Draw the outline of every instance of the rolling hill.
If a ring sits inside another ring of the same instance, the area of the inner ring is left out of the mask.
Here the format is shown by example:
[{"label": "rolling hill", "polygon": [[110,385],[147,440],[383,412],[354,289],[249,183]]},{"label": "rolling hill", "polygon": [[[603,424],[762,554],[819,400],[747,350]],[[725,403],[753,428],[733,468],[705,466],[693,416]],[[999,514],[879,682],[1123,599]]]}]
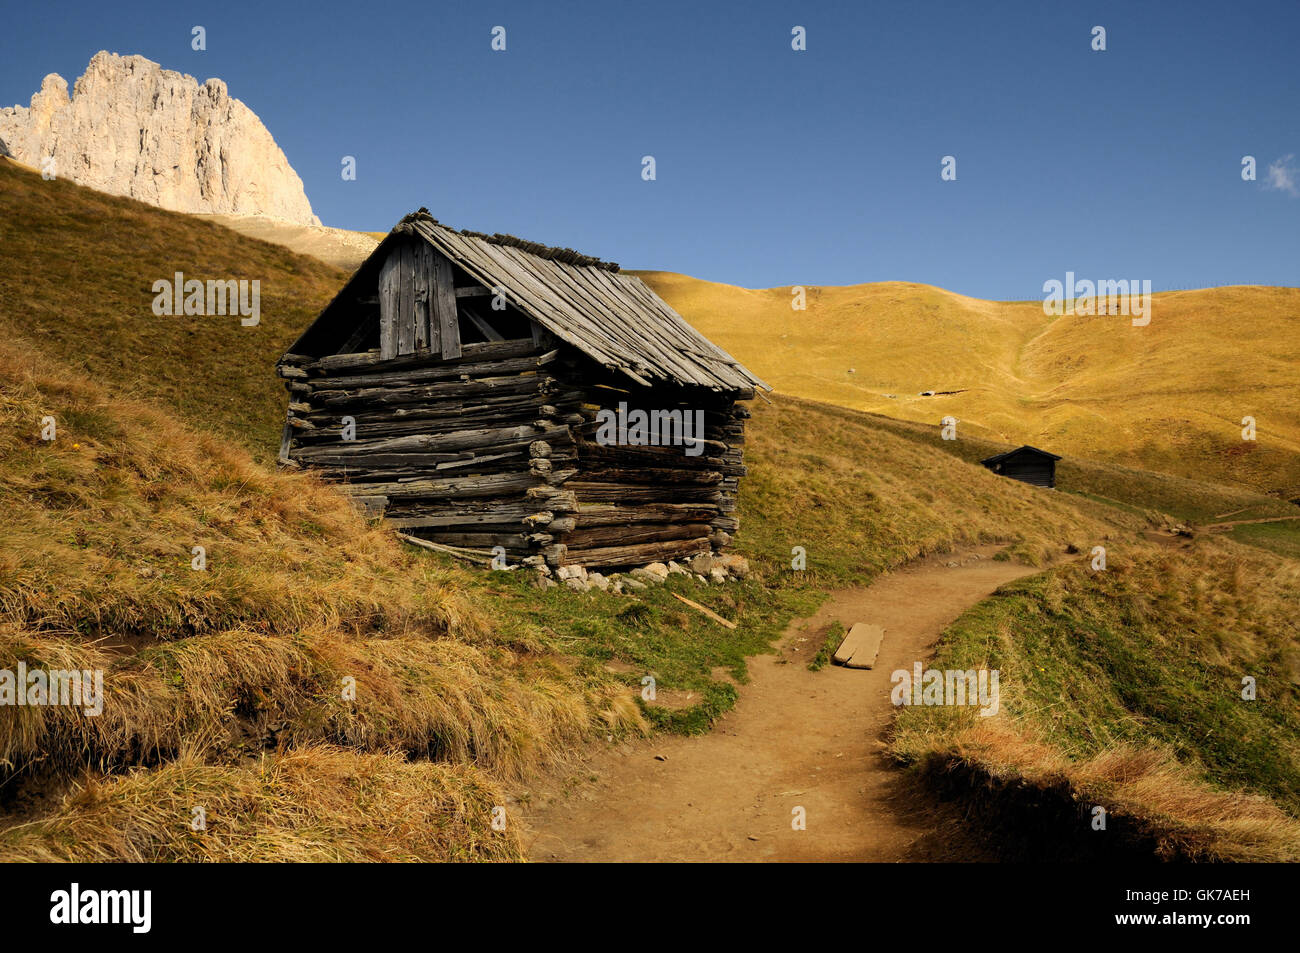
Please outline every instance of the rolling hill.
[{"label": "rolling hill", "polygon": [[[1295,369],[1300,363],[1300,288],[1234,287],[1154,294],[1151,324],[1136,328],[1125,315],[1045,316],[1040,302],[988,302],[921,285],[896,282],[806,289],[806,311],[793,311],[791,288],[750,290],[665,272],[640,272],[641,277],[701,331],[744,360],[780,392],[936,426],[949,414],[959,421],[959,433],[1015,444],[1028,443],[1063,454],[1252,488],[1286,500],[1300,500],[1300,396]],[[1257,440],[1242,440],[1242,419],[1255,417]]]}]

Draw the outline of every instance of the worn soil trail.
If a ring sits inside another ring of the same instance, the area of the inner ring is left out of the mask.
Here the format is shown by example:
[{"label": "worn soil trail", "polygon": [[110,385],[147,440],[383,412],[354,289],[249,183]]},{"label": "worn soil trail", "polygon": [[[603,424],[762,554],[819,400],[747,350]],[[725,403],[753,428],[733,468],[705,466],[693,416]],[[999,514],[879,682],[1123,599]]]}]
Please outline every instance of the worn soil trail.
[{"label": "worn soil trail", "polygon": [[1216,531],[1233,528],[1237,526],[1246,525],[1262,524],[1280,522],[1300,519],[1300,516],[1281,516],[1277,517],[1237,520],[1207,524],[1204,529],[1208,531]]},{"label": "worn soil trail", "polygon": [[[884,755],[885,734],[895,710],[889,701],[891,672],[928,659],[944,627],[1004,583],[1039,570],[990,559],[995,547],[920,562],[880,578],[868,588],[835,592],[813,617],[792,623],[778,644],[778,653],[750,659],[751,682],[741,688],[738,703],[705,736],[663,736],[595,753],[576,778],[531,793],[525,816],[529,857],[535,861],[881,861],[988,858],[955,808],[919,790]],[[831,621],[880,623],[886,630],[875,669],[858,671],[831,665],[816,673],[806,669]],[[806,809],[806,831],[791,830],[792,808]]]}]

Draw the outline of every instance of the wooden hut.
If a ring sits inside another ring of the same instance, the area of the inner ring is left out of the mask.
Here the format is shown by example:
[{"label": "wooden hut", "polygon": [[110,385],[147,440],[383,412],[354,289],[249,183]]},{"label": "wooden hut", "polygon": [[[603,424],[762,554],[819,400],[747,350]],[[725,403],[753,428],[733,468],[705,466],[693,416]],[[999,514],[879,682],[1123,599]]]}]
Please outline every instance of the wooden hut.
[{"label": "wooden hut", "polygon": [[736,497],[743,466],[745,402],[766,385],[698,332],[636,277],[620,274],[617,266],[564,249],[444,228],[422,208],[399,223],[280,360],[277,368],[291,395],[279,460],[341,482],[357,504],[398,529],[447,546],[534,564],[618,567],[722,550],[737,531]]},{"label": "wooden hut", "polygon": [[992,456],[981,461],[982,465],[996,473],[1019,481],[1046,488],[1055,488],[1055,464],[1061,457],[1025,444],[1016,449]]}]

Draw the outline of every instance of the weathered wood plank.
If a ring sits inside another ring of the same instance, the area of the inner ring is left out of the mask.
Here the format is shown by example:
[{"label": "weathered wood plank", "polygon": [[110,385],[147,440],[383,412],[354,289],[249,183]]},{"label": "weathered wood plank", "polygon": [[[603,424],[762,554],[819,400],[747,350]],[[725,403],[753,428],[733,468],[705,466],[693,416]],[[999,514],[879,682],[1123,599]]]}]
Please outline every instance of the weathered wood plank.
[{"label": "weathered wood plank", "polygon": [[710,529],[707,523],[655,523],[585,528],[577,527],[565,537],[565,543],[572,549],[583,549],[702,538],[709,535]]},{"label": "weathered wood plank", "polygon": [[[485,408],[476,403],[448,402],[447,407],[465,407],[464,412],[431,413],[422,405],[388,408],[382,413],[369,412],[356,418],[358,436],[370,439],[423,435],[437,436],[464,429],[529,425],[539,420],[549,424],[567,423],[564,419],[547,418],[542,412],[544,396],[522,403],[509,402]],[[303,418],[317,430],[305,436],[307,445],[338,440],[340,413],[314,413]],[[572,449],[571,438],[561,434],[553,442]]]},{"label": "weathered wood plank", "polygon": [[512,472],[502,474],[478,475],[440,480],[429,479],[382,483],[352,484],[353,492],[384,495],[393,500],[416,498],[426,498],[440,500],[495,497],[536,487],[538,480],[530,474]]},{"label": "weathered wood plank", "polygon": [[[381,360],[389,360],[397,355],[398,343],[397,339],[399,267],[396,254],[390,254],[381,267],[379,279],[380,314],[380,346],[377,358]],[[321,365],[326,358],[316,364]]]},{"label": "weathered wood plank", "polygon": [[738,624],[726,619],[707,607],[686,597],[676,593],[671,593],[675,598],[698,611],[729,629],[736,629]]},{"label": "weathered wood plank", "polygon": [[460,336],[452,263],[446,256],[435,252],[433,280],[434,305],[433,312],[437,318],[440,330],[441,355],[445,359],[459,358],[463,352]]},{"label": "weathered wood plank", "polygon": [[679,503],[702,502],[722,505],[721,493],[714,487],[670,486],[629,486],[617,483],[597,483],[573,480],[565,488],[571,490],[582,503],[620,503],[625,505],[640,503]]},{"label": "weathered wood plank", "polygon": [[287,418],[282,430],[282,437],[278,457],[278,462],[282,465],[287,466],[293,464],[289,455],[293,430]]},{"label": "weathered wood plank", "polygon": [[833,661],[838,664],[845,665],[849,667],[870,669],[874,666],[885,629],[878,625],[865,623],[855,623],[833,654]]},{"label": "weathered wood plank", "polygon": [[568,549],[563,556],[563,563],[586,566],[623,566],[642,565],[649,562],[683,558],[700,553],[712,552],[707,538],[581,550]]},{"label": "weathered wood plank", "polygon": [[400,532],[396,535],[404,541],[419,547],[448,554],[461,559],[485,566],[492,566],[493,556],[491,552],[476,552],[460,549],[455,547],[429,541],[416,536]]},{"label": "weathered wood plank", "polygon": [[557,351],[551,351],[544,354],[532,355],[511,359],[470,363],[440,364],[436,366],[389,370],[378,369],[369,373],[338,375],[332,374],[310,378],[313,388],[342,388],[394,384],[418,383],[467,377],[495,377],[518,373],[527,373],[552,364],[557,358]]},{"label": "weathered wood plank", "polygon": [[378,454],[408,454],[431,455],[451,460],[456,452],[487,448],[498,450],[504,447],[525,449],[535,440],[561,436],[566,428],[559,426],[540,430],[530,425],[524,426],[455,431],[442,435],[416,435],[383,439],[350,441],[299,450],[299,458],[326,462],[348,458],[362,460],[368,456]]},{"label": "weathered wood plank", "polygon": [[500,501],[467,501],[455,506],[436,504],[421,506],[391,507],[385,523],[396,528],[467,528],[479,526],[509,526],[520,527],[526,524],[546,529],[554,520],[551,511],[539,511],[536,506],[522,497]]},{"label": "weathered wood plank", "polygon": [[556,383],[553,379],[536,376],[510,376],[501,378],[484,378],[462,382],[448,382],[406,387],[373,387],[318,391],[312,395],[313,402],[325,407],[352,404],[396,405],[491,394],[549,394]]},{"label": "weathered wood plank", "polygon": [[656,468],[643,467],[634,469],[614,468],[583,468],[583,479],[596,482],[619,483],[641,486],[646,485],[661,486],[672,485],[695,486],[713,486],[721,483],[724,477],[720,472],[703,470]]},{"label": "weathered wood plank", "polygon": [[508,550],[518,552],[541,548],[554,542],[552,535],[541,533],[473,533],[448,532],[440,530],[427,530],[422,536],[444,545],[480,549],[501,546]]},{"label": "weathered wood plank", "polygon": [[[364,352],[346,353],[325,356],[306,366],[307,370],[322,373],[371,367],[381,370],[391,370],[432,364],[443,360],[439,354],[415,355],[408,357],[387,359],[382,356],[381,349],[373,349]],[[540,349],[531,338],[520,338],[498,343],[488,342],[479,342],[462,345],[462,357],[455,360],[472,361],[485,361],[523,356],[530,353],[540,353]],[[390,359],[392,364],[380,364]]]},{"label": "weathered wood plank", "polygon": [[615,504],[601,504],[579,503],[575,516],[577,524],[582,527],[619,526],[631,523],[676,522],[711,522],[717,515],[717,506],[703,503],[665,503],[630,506]]},{"label": "weathered wood plank", "polygon": [[413,263],[414,315],[414,352],[425,353],[429,350],[429,331],[432,293],[431,284],[431,270],[432,250],[425,242],[420,242],[415,248]]},{"label": "weathered wood plank", "polygon": [[415,353],[415,323],[414,278],[416,247],[413,243],[403,242],[397,250],[398,262],[398,280],[399,284],[397,321],[398,355],[409,355]]}]

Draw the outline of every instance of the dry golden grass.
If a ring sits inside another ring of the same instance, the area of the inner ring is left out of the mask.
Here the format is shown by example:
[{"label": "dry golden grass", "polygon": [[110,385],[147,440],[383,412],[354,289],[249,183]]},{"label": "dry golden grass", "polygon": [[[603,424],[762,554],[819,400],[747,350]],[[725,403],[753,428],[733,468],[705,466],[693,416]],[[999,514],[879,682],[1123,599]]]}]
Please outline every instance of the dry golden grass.
[{"label": "dry golden grass", "polygon": [[[1150,325],[1134,328],[1126,315],[1045,317],[1040,302],[987,302],[924,285],[897,282],[807,289],[807,311],[791,311],[791,289],[749,290],[658,271],[640,275],[688,320],[782,392],[931,425],[952,414],[969,435],[1191,477],[1241,485],[1300,499],[1300,396],[1295,370],[1300,361],[1300,288],[1231,287],[1155,294]],[[1259,438],[1252,444],[1241,440],[1242,417],[1256,417]],[[927,390],[962,392],[933,398],[918,396]]]},{"label": "dry golden grass", "polygon": [[1260,795],[1220,789],[1206,782],[1196,770],[1178,762],[1169,752],[1149,747],[1118,746],[1085,758],[1071,758],[1054,745],[1017,731],[1016,727],[998,718],[964,718],[962,729],[937,731],[930,738],[923,732],[908,733],[894,749],[907,761],[937,754],[966,762],[993,778],[1048,787],[1065,780],[1079,803],[1104,806],[1109,814],[1137,818],[1156,836],[1159,855],[1209,861],[1294,862],[1300,859],[1300,822],[1280,809],[1271,799]]},{"label": "dry golden grass", "polygon": [[[29,352],[0,343],[1,492],[6,518],[0,541],[0,666],[103,670],[107,697],[103,715],[86,718],[79,709],[51,706],[12,708],[0,722],[0,764],[14,770],[39,761],[46,770],[70,771],[85,765],[107,768],[170,757],[199,737],[214,758],[279,744],[328,742],[488,767],[505,777],[516,776],[581,738],[591,726],[642,729],[639,712],[611,686],[524,636],[504,637],[492,617],[469,596],[476,583],[469,573],[414,554],[389,534],[359,519],[341,495],[305,476],[264,470],[238,449],[178,423],[150,407],[117,397]],[[60,422],[57,440],[39,440],[40,420],[47,413]],[[207,548],[208,570],[191,569],[190,545]],[[356,701],[343,699],[344,678],[356,680]]]},{"label": "dry golden grass", "polygon": [[[239,235],[216,224],[80,187],[62,179],[50,181],[15,164],[0,159],[0,244],[5,253],[0,275],[0,332],[5,340],[31,343],[63,366],[83,371],[94,380],[169,408],[172,417],[193,422],[251,451],[260,463],[275,459],[286,398],[273,364],[345,281],[346,273],[277,245]],[[176,271],[199,280],[247,279],[260,281],[262,319],[256,327],[243,327],[236,317],[155,316],[152,311],[154,281],[171,279]]]},{"label": "dry golden grass", "polygon": [[[204,862],[511,861],[523,858],[515,823],[508,815],[505,830],[492,829],[492,809],[506,804],[499,788],[473,767],[409,761],[394,754],[361,754],[327,746],[308,746],[231,765],[215,765],[186,754],[156,770],[137,769],[119,778],[89,781],[67,797],[53,816],[0,831],[0,862]],[[192,830],[196,808],[202,808],[206,829]]]},{"label": "dry golden grass", "polygon": [[[0,611],[7,620],[43,629],[72,629],[87,637],[176,637],[239,623],[286,629],[321,621],[361,630],[441,632],[453,618],[472,614],[450,579],[434,580],[426,595],[402,582],[409,565],[391,536],[359,521],[340,494],[309,479],[275,473],[254,464],[247,453],[145,405],[112,397],[107,391],[29,351],[0,343],[0,451],[5,461],[0,488],[6,511],[5,546],[0,555]],[[59,437],[49,442],[40,439],[42,417],[55,418]],[[207,571],[190,568],[194,546],[206,549]]]},{"label": "dry golden grass", "polygon": [[792,546],[805,547],[811,583],[824,587],[864,584],[879,573],[925,555],[950,552],[959,547],[994,542],[1013,543],[1018,556],[1031,565],[1041,564],[1073,545],[1082,548],[1110,536],[1134,536],[1157,518],[1116,510],[1073,495],[1050,493],[1013,481],[884,427],[877,420],[834,407],[779,395],[756,407],[747,432],[746,463],[751,471],[740,487],[741,530],[736,545],[775,575],[789,572]]}]

